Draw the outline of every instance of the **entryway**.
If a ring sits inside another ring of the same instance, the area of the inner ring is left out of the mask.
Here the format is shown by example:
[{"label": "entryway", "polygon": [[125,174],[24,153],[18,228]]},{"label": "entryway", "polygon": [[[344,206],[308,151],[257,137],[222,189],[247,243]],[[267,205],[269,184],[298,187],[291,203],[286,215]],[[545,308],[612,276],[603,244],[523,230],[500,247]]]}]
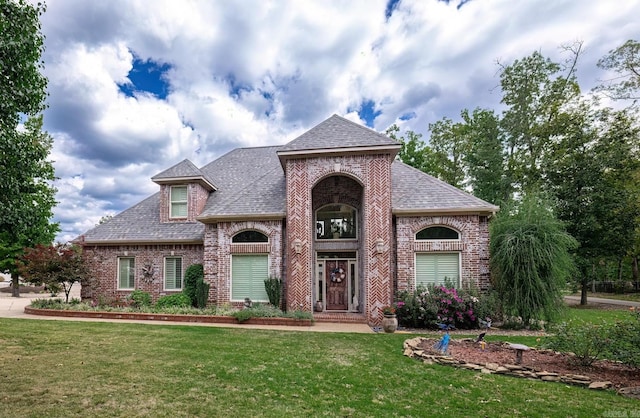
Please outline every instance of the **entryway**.
[{"label": "entryway", "polygon": [[317,253],[317,256],[314,292],[316,299],[316,311],[335,312],[358,312],[360,303],[359,298],[359,288],[357,272],[357,261],[355,252],[349,252],[345,253]]}]

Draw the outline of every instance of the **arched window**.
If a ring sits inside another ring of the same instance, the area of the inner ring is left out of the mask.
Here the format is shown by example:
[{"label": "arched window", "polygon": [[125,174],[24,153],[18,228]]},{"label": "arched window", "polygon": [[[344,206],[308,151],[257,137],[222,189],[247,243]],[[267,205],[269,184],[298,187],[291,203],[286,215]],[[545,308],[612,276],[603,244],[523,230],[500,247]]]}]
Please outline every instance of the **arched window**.
[{"label": "arched window", "polygon": [[237,234],[233,236],[232,241],[234,243],[264,243],[268,242],[268,237],[264,234],[258,231],[252,230],[247,230]]},{"label": "arched window", "polygon": [[456,231],[450,228],[442,226],[434,226],[432,227],[428,227],[420,231],[416,235],[416,240],[459,240],[459,233]]},{"label": "arched window", "polygon": [[356,209],[350,206],[342,204],[330,204],[319,209],[316,213],[316,239],[352,239],[356,238],[357,226],[357,213]]}]

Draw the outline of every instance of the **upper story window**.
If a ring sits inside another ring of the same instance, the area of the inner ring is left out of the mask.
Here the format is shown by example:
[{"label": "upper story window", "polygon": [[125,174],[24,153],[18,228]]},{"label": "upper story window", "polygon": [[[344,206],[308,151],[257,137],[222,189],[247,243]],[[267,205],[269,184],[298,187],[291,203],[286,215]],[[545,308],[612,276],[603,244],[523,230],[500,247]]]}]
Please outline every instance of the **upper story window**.
[{"label": "upper story window", "polygon": [[431,227],[428,227],[420,231],[416,235],[416,240],[459,240],[459,233],[456,231],[450,228],[442,226],[435,226]]},{"label": "upper story window", "polygon": [[188,213],[187,211],[188,203],[188,199],[187,186],[172,186],[170,189],[170,218],[186,218]]},{"label": "upper story window", "polygon": [[239,233],[233,236],[232,241],[234,243],[264,243],[268,242],[268,237],[264,234],[258,231],[252,230],[248,230]]},{"label": "upper story window", "polygon": [[316,213],[316,239],[355,239],[357,230],[357,211],[353,207],[342,204],[332,204],[320,208]]}]

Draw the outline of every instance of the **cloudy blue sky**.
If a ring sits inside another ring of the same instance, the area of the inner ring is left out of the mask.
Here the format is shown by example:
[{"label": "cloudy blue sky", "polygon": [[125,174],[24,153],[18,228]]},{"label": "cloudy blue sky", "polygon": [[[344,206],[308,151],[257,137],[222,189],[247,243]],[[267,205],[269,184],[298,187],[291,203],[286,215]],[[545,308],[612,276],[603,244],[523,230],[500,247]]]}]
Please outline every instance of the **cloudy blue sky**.
[{"label": "cloudy blue sky", "polygon": [[55,219],[63,228],[57,239],[68,241],[94,226],[102,216],[116,214],[159,189],[149,178],[187,157],[200,167],[236,147],[283,144],[335,113],[384,132],[393,122],[428,136],[428,125],[446,116],[456,119],[461,109],[483,107],[499,109],[498,62],[507,64],[536,50],[554,59],[562,60],[559,46],[582,40],[585,50],[579,65],[579,80],[585,92],[606,76],[594,65],[599,58],[628,39],[640,39],[640,1],[634,0],[428,0],[244,1],[112,0],[108,1],[48,0],[42,29],[46,37],[45,73],[49,80],[49,107],[45,114],[45,128],[54,138],[53,158],[59,179]]}]

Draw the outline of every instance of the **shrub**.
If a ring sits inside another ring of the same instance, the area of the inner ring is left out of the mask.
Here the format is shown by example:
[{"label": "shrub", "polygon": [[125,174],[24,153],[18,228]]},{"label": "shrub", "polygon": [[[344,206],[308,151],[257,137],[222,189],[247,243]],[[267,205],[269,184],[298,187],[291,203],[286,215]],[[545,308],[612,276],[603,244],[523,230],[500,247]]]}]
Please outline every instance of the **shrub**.
[{"label": "shrub", "polygon": [[609,339],[609,328],[606,323],[598,324],[589,323],[581,321],[570,321],[559,324],[554,330],[555,335],[551,337],[546,344],[547,347],[557,351],[575,353],[575,361],[579,364],[585,366],[591,365],[597,359],[601,358],[610,342]]},{"label": "shrub", "polygon": [[624,320],[616,322],[611,328],[609,336],[610,342],[608,349],[608,353],[613,359],[634,367],[640,367],[640,312],[632,308],[632,313],[630,317]]},{"label": "shrub", "polygon": [[[414,292],[402,291],[397,293],[396,314],[400,326],[422,328],[435,328],[437,323],[444,323],[453,325],[457,328],[467,329],[476,328],[478,323],[477,319],[476,308],[481,302],[471,291],[458,290],[451,286],[432,286],[426,287],[420,284]],[[483,312],[488,313],[491,309],[485,308]]]},{"label": "shrub", "polygon": [[127,298],[131,302],[131,306],[135,308],[139,308],[151,305],[151,295],[147,292],[142,291],[138,289],[136,289],[129,294]]},{"label": "shrub", "polygon": [[269,302],[274,306],[278,308],[280,307],[281,300],[282,294],[282,282],[280,278],[269,276],[269,278],[264,281],[265,285],[265,289],[268,296]]},{"label": "shrub", "polygon": [[181,307],[188,307],[192,306],[191,300],[188,296],[183,293],[178,293],[176,294],[168,295],[160,297],[157,301],[155,305],[156,308]]},{"label": "shrub", "polygon": [[201,277],[197,282],[196,289],[196,306],[201,309],[204,309],[207,305],[210,287],[210,284],[205,282]]},{"label": "shrub", "polygon": [[183,293],[189,297],[191,301],[192,306],[196,307],[198,306],[197,291],[197,287],[199,282],[203,281],[204,277],[204,270],[202,264],[193,264],[188,267],[185,273],[184,282],[184,286]]},{"label": "shrub", "polygon": [[253,309],[243,309],[233,313],[232,315],[238,322],[242,323],[250,319],[254,316],[252,310]]}]

